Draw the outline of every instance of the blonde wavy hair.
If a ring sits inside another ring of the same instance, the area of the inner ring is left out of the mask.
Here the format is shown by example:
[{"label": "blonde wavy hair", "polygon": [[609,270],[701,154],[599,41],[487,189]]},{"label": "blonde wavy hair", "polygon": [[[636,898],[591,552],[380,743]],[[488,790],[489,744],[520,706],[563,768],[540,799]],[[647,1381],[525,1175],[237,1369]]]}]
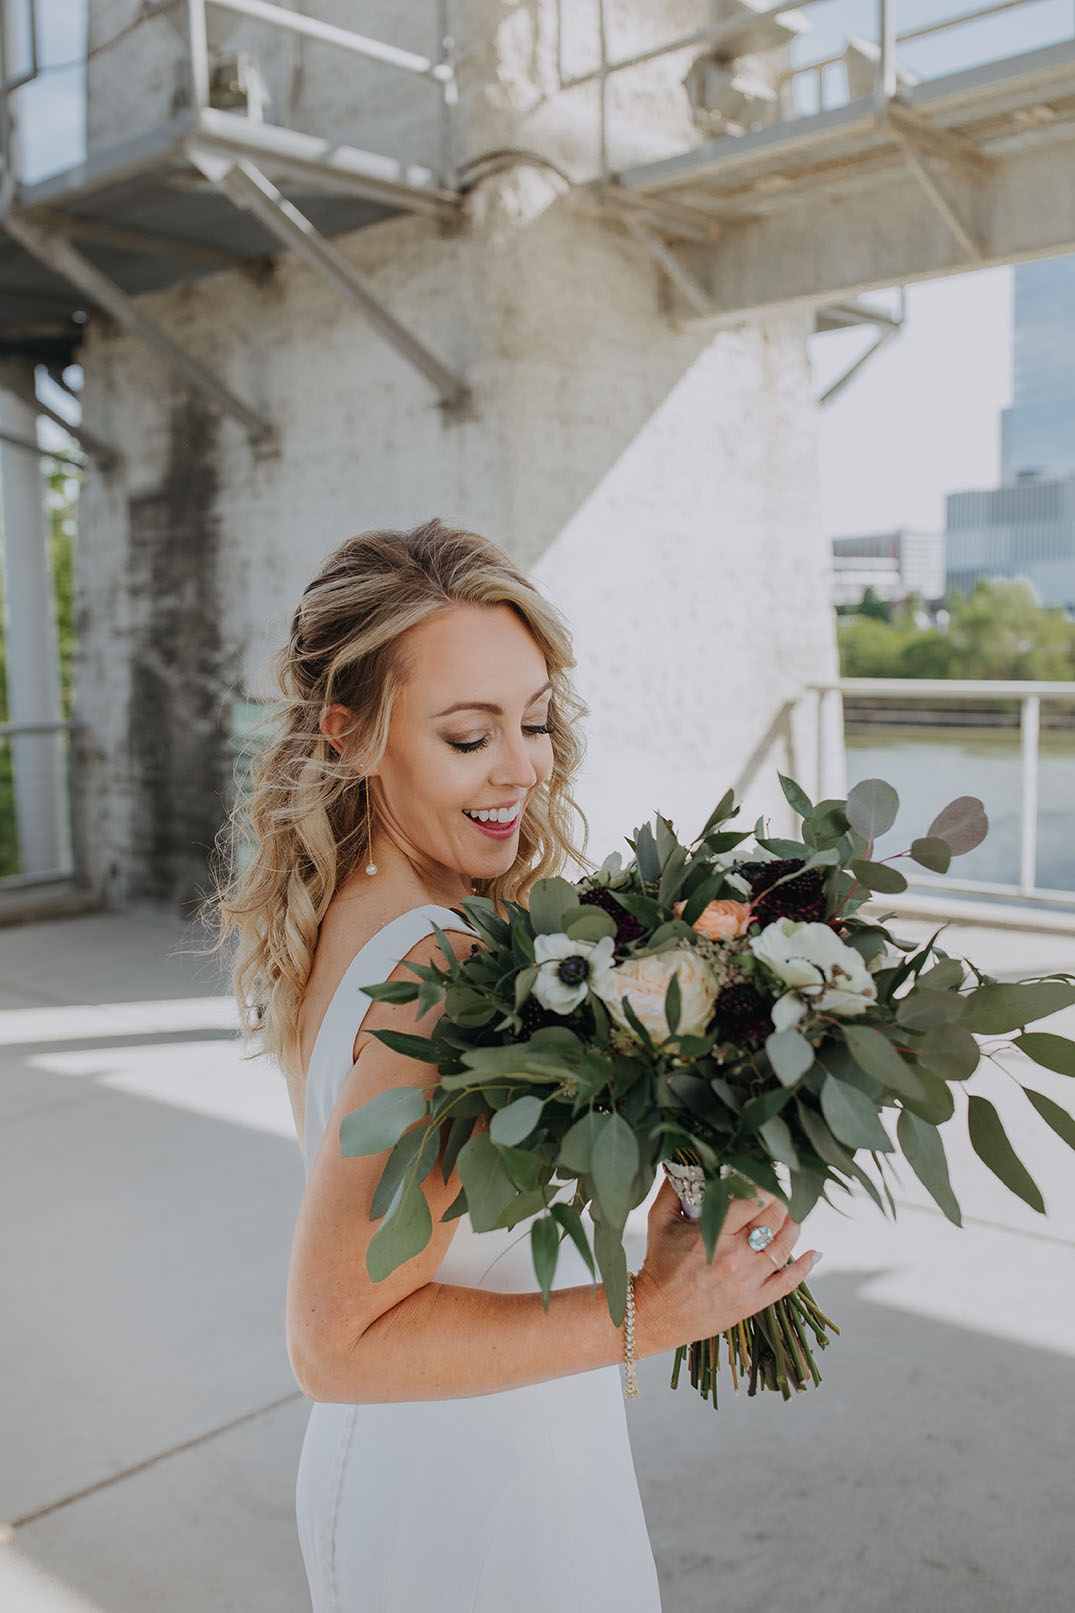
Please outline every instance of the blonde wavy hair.
[{"label": "blonde wavy hair", "polygon": [[[260,1054],[270,1054],[284,1071],[299,1069],[298,1013],[312,965],[320,924],[339,885],[368,858],[366,773],[385,753],[394,701],[410,675],[401,637],[408,629],[451,607],[508,605],[516,612],[544,654],[552,682],[549,719],[554,760],[551,775],[525,804],[514,865],[495,879],[473,879],[474,892],[491,898],[501,913],[506,899],[523,903],[535,880],[559,873],[570,860],[591,871],[596,866],[571,839],[568,809],[577,812],[588,840],[588,822],[569,790],[585,751],[579,722],[590,710],[575,693],[567,672],[576,665],[569,629],[561,615],[499,547],[484,537],[435,518],[410,530],[370,530],[351,537],[328,555],[293,612],[288,641],[269,663],[284,698],[268,714],[269,740],[251,758],[250,777],[216,836],[210,857],[211,894],[200,906],[197,917],[215,936],[210,953],[231,945],[231,986],[238,1003],[243,1041],[261,1032]],[[320,730],[320,718],[333,703],[351,710],[354,723],[338,737],[338,753]],[[374,834],[377,822],[373,794],[369,805]]]}]

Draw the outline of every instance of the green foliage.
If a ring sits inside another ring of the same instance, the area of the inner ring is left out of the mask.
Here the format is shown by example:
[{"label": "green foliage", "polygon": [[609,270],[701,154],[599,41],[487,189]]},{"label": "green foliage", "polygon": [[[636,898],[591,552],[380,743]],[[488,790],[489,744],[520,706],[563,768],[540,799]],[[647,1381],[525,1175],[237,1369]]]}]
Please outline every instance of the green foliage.
[{"label": "green foliage", "polygon": [[969,596],[952,591],[944,599],[949,624],[919,627],[911,608],[878,609],[864,600],[856,613],[838,615],[837,629],[842,677],[881,677],[1064,680],[1075,679],[1075,624],[1059,606],[1042,607],[1026,579],[980,579]]},{"label": "green foliage", "polygon": [[[47,519],[46,543],[48,564],[52,582],[59,659],[60,719],[68,722],[72,712],[75,635],[74,561],[78,503],[82,473],[47,456],[43,461],[45,480],[44,496]],[[14,810],[14,790],[11,745],[0,741],[0,877],[19,873]],[[0,721],[10,721],[4,628],[5,612],[3,570],[0,566]]]}]

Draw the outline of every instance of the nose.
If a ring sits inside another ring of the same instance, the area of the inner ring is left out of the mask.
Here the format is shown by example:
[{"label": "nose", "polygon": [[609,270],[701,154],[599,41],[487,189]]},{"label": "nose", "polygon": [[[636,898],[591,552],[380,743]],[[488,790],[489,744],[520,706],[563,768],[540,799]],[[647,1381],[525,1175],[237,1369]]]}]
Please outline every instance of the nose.
[{"label": "nose", "polygon": [[528,792],[538,783],[539,775],[534,766],[529,747],[534,743],[528,736],[520,735],[508,745],[502,757],[500,788],[516,787]]}]

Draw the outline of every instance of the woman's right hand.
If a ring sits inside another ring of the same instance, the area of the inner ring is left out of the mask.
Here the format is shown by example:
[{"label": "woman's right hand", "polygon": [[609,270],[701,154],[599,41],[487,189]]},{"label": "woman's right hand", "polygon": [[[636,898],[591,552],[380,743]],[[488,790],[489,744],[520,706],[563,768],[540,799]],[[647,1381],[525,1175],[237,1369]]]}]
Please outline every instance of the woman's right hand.
[{"label": "woman's right hand", "polygon": [[[807,1277],[820,1255],[812,1250],[786,1265],[801,1227],[791,1220],[784,1204],[760,1188],[752,1199],[732,1199],[710,1263],[707,1259],[699,1223],[683,1213],[678,1192],[666,1176],[649,1210],[646,1256],[634,1282],[636,1309],[636,1353],[640,1358],[720,1333],[789,1293]],[[747,1241],[752,1227],[768,1226],[776,1236],[763,1251],[754,1250]]]}]

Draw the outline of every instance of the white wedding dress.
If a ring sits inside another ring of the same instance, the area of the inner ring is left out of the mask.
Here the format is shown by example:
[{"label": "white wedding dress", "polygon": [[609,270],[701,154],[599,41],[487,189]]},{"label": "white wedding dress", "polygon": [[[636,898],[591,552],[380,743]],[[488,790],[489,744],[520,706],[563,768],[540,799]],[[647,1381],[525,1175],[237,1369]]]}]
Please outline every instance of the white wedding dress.
[{"label": "white wedding dress", "polygon": [[[598,1613],[660,1613],[660,1592],[628,1438],[620,1365],[608,1366],[481,1395],[354,1404],[313,1402],[300,1457],[296,1488],[297,1523],[314,1613],[545,1613],[558,1608]],[[307,1174],[352,1063],[353,1044],[370,1000],[358,985],[382,981],[432,925],[476,935],[449,909],[431,904],[403,913],[380,930],[351,961],[326,1011],[309,1061],[305,1105]],[[538,1291],[531,1260],[528,1219],[512,1229],[477,1233],[463,1214],[435,1281],[502,1292]],[[561,1243],[554,1287],[590,1284],[590,1274],[572,1242]]]}]

